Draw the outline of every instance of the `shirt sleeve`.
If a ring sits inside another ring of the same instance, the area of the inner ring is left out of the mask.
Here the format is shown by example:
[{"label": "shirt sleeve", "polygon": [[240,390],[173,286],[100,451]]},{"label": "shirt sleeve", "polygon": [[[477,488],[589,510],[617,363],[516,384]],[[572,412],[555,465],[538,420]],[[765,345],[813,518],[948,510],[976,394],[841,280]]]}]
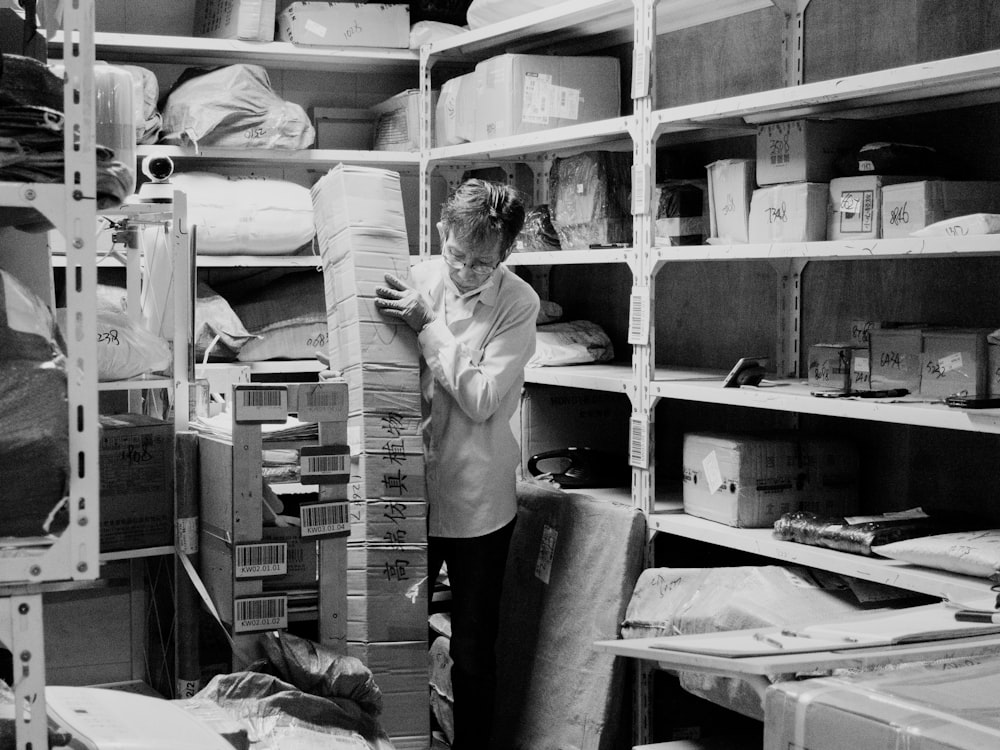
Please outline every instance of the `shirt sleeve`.
[{"label": "shirt sleeve", "polygon": [[536,337],[536,321],[540,303],[534,294],[520,296],[501,312],[483,350],[473,350],[456,340],[440,316],[421,331],[419,337],[422,353],[438,384],[450,393],[464,413],[473,421],[482,422],[490,418],[500,405],[504,396],[523,379],[524,367],[534,354]]}]

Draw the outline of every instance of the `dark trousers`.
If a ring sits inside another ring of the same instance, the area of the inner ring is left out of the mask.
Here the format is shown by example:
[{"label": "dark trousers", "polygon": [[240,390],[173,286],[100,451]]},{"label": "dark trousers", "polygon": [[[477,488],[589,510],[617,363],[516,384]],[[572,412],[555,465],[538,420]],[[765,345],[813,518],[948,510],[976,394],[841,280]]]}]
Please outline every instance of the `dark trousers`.
[{"label": "dark trousers", "polygon": [[494,701],[496,692],[496,660],[495,647],[498,629],[500,597],[510,541],[516,520],[499,530],[484,536],[472,538],[428,537],[429,582],[435,581],[442,564],[446,563],[452,592],[450,653],[453,663],[451,674],[454,702],[453,710],[455,731],[453,750],[469,750],[487,747],[493,726]]}]

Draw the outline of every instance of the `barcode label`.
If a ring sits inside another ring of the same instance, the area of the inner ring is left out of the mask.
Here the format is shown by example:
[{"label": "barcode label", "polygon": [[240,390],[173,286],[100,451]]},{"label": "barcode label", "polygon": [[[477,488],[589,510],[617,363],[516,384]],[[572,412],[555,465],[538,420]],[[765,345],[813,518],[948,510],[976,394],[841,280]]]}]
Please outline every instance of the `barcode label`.
[{"label": "barcode label", "polygon": [[347,484],[350,480],[350,450],[348,446],[340,445],[328,446],[305,446],[300,451],[300,483],[308,485],[321,484]]},{"label": "barcode label", "polygon": [[281,541],[274,543],[258,543],[237,545],[235,551],[235,558],[234,565],[236,578],[251,578],[269,576],[285,575],[287,571],[287,545]]},{"label": "barcode label", "polygon": [[243,633],[287,628],[287,596],[282,594],[239,599],[234,599],[234,620],[233,627],[234,633]]},{"label": "barcode label", "polygon": [[283,387],[244,385],[236,385],[235,389],[234,402],[234,421],[241,424],[282,423],[287,422],[288,412],[288,397],[287,388]]},{"label": "barcode label", "polygon": [[649,341],[650,315],[650,295],[648,287],[634,287],[630,297],[630,307],[628,333],[628,343],[635,345],[646,345]]},{"label": "barcode label", "polygon": [[648,468],[649,452],[648,419],[641,415],[630,417],[630,443],[629,460],[631,466],[643,469]]},{"label": "barcode label", "polygon": [[300,524],[302,537],[310,537],[322,535],[350,533],[350,519],[349,502],[345,501],[304,505],[300,506]]},{"label": "barcode label", "polygon": [[346,421],[348,413],[348,387],[346,381],[342,382],[327,382],[315,384],[302,384],[298,386],[297,411],[298,417],[301,421],[314,422]]},{"label": "barcode label", "polygon": [[646,190],[646,169],[641,165],[633,165],[632,170],[632,214],[643,215],[649,213],[649,197]]}]

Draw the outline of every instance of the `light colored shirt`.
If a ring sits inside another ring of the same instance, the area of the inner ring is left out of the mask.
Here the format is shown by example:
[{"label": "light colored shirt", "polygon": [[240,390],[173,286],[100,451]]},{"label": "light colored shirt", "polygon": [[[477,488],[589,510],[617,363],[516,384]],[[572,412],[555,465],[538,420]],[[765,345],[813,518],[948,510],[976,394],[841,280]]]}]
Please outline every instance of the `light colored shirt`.
[{"label": "light colored shirt", "polygon": [[524,380],[524,367],[535,351],[536,323],[540,300],[531,286],[501,264],[479,288],[462,295],[448,276],[448,266],[438,256],[412,267],[411,282],[429,301],[437,318],[420,332],[423,430],[428,501],[428,532],[433,536],[469,538],[488,534],[508,524],[516,516],[516,470],[521,455],[510,422],[516,410]]}]

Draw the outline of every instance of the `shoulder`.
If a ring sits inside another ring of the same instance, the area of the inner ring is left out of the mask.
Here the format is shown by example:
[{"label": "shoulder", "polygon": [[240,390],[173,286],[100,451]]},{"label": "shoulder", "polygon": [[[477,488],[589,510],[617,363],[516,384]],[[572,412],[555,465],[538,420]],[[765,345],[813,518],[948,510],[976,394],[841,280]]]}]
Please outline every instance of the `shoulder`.
[{"label": "shoulder", "polygon": [[506,266],[502,266],[503,274],[501,278],[501,295],[511,304],[520,307],[524,306],[537,312],[540,306],[539,296],[531,285]]}]

